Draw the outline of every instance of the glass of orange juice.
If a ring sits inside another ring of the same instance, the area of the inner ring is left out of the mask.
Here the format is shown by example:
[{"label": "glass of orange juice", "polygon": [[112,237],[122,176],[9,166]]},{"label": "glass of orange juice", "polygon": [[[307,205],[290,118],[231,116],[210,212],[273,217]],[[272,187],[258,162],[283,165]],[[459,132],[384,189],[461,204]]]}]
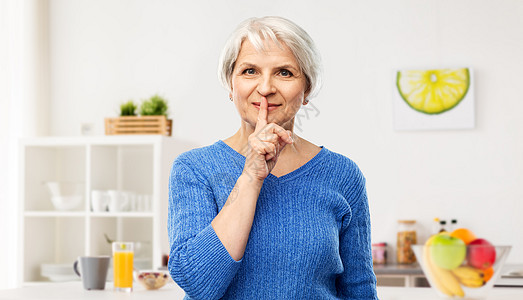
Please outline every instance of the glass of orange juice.
[{"label": "glass of orange juice", "polygon": [[131,292],[133,284],[133,267],[134,251],[132,242],[113,242],[112,246],[113,254],[113,262],[114,284],[114,289],[117,291]]}]

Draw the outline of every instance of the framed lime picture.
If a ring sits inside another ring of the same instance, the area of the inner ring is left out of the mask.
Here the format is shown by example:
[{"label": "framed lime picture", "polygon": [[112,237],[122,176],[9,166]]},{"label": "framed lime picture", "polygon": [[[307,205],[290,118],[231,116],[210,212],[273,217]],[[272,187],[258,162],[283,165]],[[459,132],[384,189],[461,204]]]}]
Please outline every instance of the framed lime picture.
[{"label": "framed lime picture", "polygon": [[419,130],[442,129],[472,129],[475,125],[473,93],[474,89],[472,69],[465,68],[428,69],[398,70],[394,72],[394,129],[399,130]]}]

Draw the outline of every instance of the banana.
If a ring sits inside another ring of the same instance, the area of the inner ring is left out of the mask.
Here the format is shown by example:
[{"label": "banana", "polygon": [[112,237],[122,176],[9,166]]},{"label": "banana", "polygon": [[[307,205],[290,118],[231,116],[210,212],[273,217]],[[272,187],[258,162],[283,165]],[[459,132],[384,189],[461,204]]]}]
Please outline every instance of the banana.
[{"label": "banana", "polygon": [[459,282],[460,282],[465,286],[473,288],[477,288],[482,286],[486,283],[484,279],[485,277],[484,273],[482,270],[466,266],[462,266],[452,270],[451,271],[457,278]]},{"label": "banana", "polygon": [[430,253],[430,246],[432,243],[433,236],[425,243],[423,259],[424,263],[433,282],[437,289],[446,295],[451,296],[457,296],[462,297],[464,296],[464,292],[460,285],[458,281],[451,271],[443,269],[434,264],[431,258]]},{"label": "banana", "polygon": [[433,272],[434,270],[434,275],[440,279],[442,285],[448,290],[453,294],[451,295],[462,297],[464,296],[464,292],[455,276],[448,270],[443,269],[433,264],[432,263]]},{"label": "banana", "polygon": [[459,280],[461,284],[462,284],[467,287],[472,288],[477,288],[481,287],[486,283],[482,280],[478,281],[479,280],[474,280],[462,279],[464,280]]}]

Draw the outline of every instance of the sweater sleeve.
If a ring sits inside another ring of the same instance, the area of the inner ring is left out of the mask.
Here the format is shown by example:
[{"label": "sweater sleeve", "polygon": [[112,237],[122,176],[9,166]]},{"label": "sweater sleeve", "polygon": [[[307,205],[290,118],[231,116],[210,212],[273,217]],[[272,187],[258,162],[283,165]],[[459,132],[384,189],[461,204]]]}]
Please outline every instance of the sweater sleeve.
[{"label": "sweater sleeve", "polygon": [[343,299],[377,299],[376,282],[376,278],[373,269],[370,233],[371,230],[369,209],[365,186],[365,180],[362,174],[358,171],[358,175],[346,193],[346,196],[351,209],[351,214],[347,214],[342,221],[342,227],[340,233],[340,254],[344,268],[343,273],[336,279],[336,285],[339,297]]},{"label": "sweater sleeve", "polygon": [[238,270],[242,260],[236,261],[232,258],[216,234],[211,224],[218,211],[212,190],[207,181],[202,175],[190,168],[178,158],[173,164],[170,176],[169,191],[168,230],[170,246],[170,254],[168,268],[173,279],[186,293],[192,299],[218,299],[223,296]]}]

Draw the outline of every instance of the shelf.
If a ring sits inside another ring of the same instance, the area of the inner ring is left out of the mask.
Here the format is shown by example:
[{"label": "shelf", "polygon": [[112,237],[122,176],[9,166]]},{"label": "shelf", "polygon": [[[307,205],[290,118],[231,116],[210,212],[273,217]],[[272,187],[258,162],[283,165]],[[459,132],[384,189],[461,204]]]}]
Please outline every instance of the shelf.
[{"label": "shelf", "polygon": [[83,217],[85,216],[85,212],[81,211],[28,211],[24,212],[24,217]]},{"label": "shelf", "polygon": [[[137,242],[135,257],[141,268],[156,268],[162,265],[162,256],[170,252],[167,231],[167,202],[170,168],[177,155],[198,146],[169,137],[148,135],[126,136],[60,137],[43,137],[20,140],[20,208],[22,233],[19,238],[19,244],[22,250],[18,280],[22,282],[35,282],[48,281],[40,275],[41,263],[73,263],[80,255],[111,255],[111,245],[107,243],[106,236],[116,240]],[[81,182],[83,186],[81,205],[70,211],[56,210],[51,199],[51,194],[46,182]],[[117,190],[136,196],[130,198],[130,207],[121,212],[91,211],[92,191],[103,191]]]},{"label": "shelf", "polygon": [[[86,183],[86,148],[80,145],[73,146],[49,146],[45,147],[39,146],[24,147],[21,157],[23,159],[22,168],[25,172],[22,172],[23,186],[21,195],[24,203],[23,209],[26,211],[57,211],[52,203],[50,191],[45,183],[48,182],[65,182]],[[85,207],[85,199],[82,199],[81,207]],[[79,211],[79,208],[73,211]]]},{"label": "shelf", "polygon": [[25,250],[24,263],[24,281],[46,281],[47,279],[41,275],[40,268],[43,263],[48,263],[71,264],[84,252],[86,245],[86,228],[84,218],[72,217],[57,218],[55,217],[47,217],[39,218],[31,217],[29,218],[24,218],[24,232],[23,241]]},{"label": "shelf", "polygon": [[157,135],[114,135],[112,136],[103,136],[81,137],[42,137],[22,139],[21,142],[23,146],[59,147],[95,145],[112,145],[116,146],[139,145],[149,145],[159,143],[170,140],[174,140],[174,138]]},{"label": "shelf", "polygon": [[105,217],[109,218],[114,217],[137,218],[151,218],[155,216],[153,212],[120,212],[116,213],[106,212],[92,212],[86,213],[82,211],[28,211],[24,212],[24,217],[83,217],[87,216],[94,217]]},{"label": "shelf", "polygon": [[88,215],[92,217],[109,217],[107,218],[114,217],[119,217],[138,218],[143,218],[154,217],[154,214],[151,212],[121,212],[117,213],[105,212],[90,212]]}]

